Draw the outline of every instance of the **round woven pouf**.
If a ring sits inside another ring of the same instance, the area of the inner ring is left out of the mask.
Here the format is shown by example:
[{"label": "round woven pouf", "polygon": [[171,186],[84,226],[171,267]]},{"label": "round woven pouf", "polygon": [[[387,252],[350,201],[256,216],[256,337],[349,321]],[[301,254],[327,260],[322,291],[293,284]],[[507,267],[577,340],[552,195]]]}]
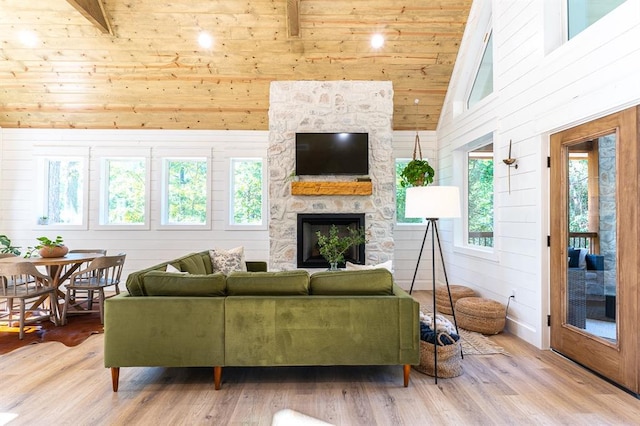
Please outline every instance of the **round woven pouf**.
[{"label": "round woven pouf", "polygon": [[[446,286],[437,286],[435,292],[436,304],[438,312],[451,315],[453,312]],[[460,285],[449,285],[453,306],[454,306],[459,299],[463,298],[476,296],[475,291],[468,287]]]},{"label": "round woven pouf", "polygon": [[455,313],[458,326],[464,329],[490,335],[499,333],[504,329],[506,321],[506,307],[502,304],[494,300],[478,297],[466,297],[457,301],[455,305]]}]

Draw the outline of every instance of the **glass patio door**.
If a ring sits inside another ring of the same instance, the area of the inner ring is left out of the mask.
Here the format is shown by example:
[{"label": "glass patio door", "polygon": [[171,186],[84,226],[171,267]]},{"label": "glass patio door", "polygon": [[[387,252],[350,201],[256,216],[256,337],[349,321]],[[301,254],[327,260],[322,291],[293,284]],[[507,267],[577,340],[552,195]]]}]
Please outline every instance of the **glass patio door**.
[{"label": "glass patio door", "polygon": [[551,281],[550,286],[551,304],[551,348],[636,393],[638,392],[637,321],[632,320],[637,317],[638,273],[637,261],[638,211],[638,174],[637,109],[634,108],[552,135],[551,142],[550,216],[551,220]]}]

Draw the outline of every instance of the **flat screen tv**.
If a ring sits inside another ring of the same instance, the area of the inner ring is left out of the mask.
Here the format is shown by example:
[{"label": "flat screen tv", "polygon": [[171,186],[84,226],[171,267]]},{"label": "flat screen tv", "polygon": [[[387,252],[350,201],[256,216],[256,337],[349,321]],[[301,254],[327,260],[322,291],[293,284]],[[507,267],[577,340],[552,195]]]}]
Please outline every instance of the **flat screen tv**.
[{"label": "flat screen tv", "polygon": [[369,175],[368,133],[296,133],[296,175]]}]

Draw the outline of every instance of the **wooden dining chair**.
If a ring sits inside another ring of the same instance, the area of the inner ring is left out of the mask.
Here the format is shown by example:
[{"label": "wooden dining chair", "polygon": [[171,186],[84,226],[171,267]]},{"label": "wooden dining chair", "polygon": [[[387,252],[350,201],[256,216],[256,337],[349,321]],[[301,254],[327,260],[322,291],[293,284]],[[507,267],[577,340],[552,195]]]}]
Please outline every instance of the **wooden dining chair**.
[{"label": "wooden dining chair", "polygon": [[[114,256],[105,256],[99,257],[91,261],[87,267],[76,272],[71,275],[65,289],[65,301],[62,314],[62,325],[66,324],[68,315],[78,313],[100,312],[101,323],[104,323],[104,310],[105,288],[110,287],[115,287],[115,294],[120,294],[119,285],[126,256],[124,252]],[[93,309],[93,302],[98,304],[98,310]],[[77,308],[71,312],[70,307]],[[87,296],[82,299],[81,295]]]},{"label": "wooden dining chair", "polygon": [[[71,253],[98,253],[102,255],[107,255],[107,249],[73,249],[68,251]],[[74,268],[78,270],[86,269],[89,265],[91,261],[88,261],[81,264],[77,264],[67,265],[66,268],[61,275],[66,275],[69,268]],[[70,299],[75,300],[75,294],[72,294]],[[94,297],[89,297],[92,299]]]},{"label": "wooden dining chair", "polygon": [[[48,319],[58,326],[58,318],[56,298],[56,290],[50,277],[40,272],[32,263],[26,261],[14,263],[0,263],[0,278],[3,282],[0,286],[0,299],[6,300],[6,314],[10,326],[13,321],[13,313],[19,313],[19,339],[23,340],[26,319],[28,313],[34,314],[29,318],[35,320]],[[27,310],[26,302],[35,298],[38,301]],[[18,301],[18,308],[13,304]],[[48,307],[44,302],[48,299]]]}]

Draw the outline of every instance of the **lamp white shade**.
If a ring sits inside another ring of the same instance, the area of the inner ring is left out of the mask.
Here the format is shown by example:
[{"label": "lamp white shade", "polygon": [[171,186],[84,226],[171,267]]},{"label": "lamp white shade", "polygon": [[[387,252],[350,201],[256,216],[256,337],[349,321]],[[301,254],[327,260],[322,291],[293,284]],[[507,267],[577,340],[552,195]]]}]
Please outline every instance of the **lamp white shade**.
[{"label": "lamp white shade", "polygon": [[405,208],[405,217],[410,218],[425,218],[429,219],[440,218],[456,218],[461,216],[459,188],[454,186],[424,186],[422,187],[411,187],[406,189]]}]

